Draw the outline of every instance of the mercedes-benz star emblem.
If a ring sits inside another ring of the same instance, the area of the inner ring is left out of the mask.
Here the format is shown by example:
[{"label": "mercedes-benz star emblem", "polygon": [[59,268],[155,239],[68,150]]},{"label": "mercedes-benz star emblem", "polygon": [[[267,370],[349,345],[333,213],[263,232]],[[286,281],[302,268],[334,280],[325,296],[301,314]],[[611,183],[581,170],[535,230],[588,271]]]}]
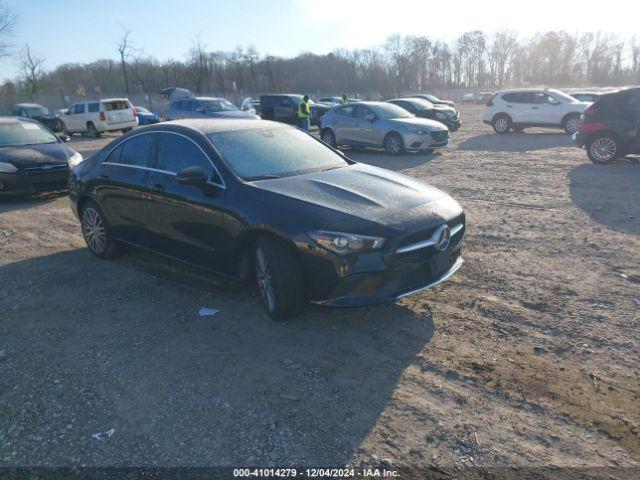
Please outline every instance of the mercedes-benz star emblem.
[{"label": "mercedes-benz star emblem", "polygon": [[434,246],[437,251],[445,251],[448,247],[450,243],[450,230],[447,224],[440,226],[436,231],[433,236],[434,240]]}]

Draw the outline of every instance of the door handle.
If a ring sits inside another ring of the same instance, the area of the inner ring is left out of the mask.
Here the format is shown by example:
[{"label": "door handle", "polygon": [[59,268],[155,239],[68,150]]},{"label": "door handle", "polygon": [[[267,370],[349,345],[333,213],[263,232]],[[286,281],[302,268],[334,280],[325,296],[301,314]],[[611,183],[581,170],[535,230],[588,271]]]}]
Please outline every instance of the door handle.
[{"label": "door handle", "polygon": [[163,186],[160,184],[155,184],[150,187],[150,191],[154,192],[155,193],[162,193],[165,191],[164,186]]},{"label": "door handle", "polygon": [[534,107],[536,106],[532,107],[532,109],[537,109],[540,107]]},{"label": "door handle", "polygon": [[512,105],[507,105],[507,108],[513,108]]}]

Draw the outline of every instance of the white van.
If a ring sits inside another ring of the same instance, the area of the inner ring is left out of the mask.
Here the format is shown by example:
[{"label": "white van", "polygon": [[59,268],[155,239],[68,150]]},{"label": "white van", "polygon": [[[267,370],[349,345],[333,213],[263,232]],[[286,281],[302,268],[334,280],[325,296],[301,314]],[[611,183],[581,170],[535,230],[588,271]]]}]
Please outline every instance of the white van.
[{"label": "white van", "polygon": [[120,131],[126,133],[138,125],[137,113],[130,102],[127,98],[111,98],[81,102],[70,105],[67,111],[62,117],[64,132],[68,135],[75,133],[88,133],[97,139],[103,132]]}]

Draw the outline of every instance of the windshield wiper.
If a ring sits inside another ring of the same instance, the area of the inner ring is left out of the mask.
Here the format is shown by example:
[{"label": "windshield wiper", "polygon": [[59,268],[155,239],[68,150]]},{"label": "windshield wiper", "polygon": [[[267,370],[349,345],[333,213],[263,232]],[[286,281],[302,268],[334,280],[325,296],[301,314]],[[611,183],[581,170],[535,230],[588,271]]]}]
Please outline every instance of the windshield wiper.
[{"label": "windshield wiper", "polygon": [[275,179],[282,178],[282,176],[281,175],[273,174],[267,174],[263,175],[254,177],[249,177],[244,180],[249,181],[254,181],[268,179]]}]

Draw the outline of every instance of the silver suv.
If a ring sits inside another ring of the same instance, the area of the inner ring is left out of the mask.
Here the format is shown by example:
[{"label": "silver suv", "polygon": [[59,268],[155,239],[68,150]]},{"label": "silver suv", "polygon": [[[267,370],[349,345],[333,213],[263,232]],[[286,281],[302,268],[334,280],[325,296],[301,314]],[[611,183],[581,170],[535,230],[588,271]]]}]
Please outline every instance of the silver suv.
[{"label": "silver suv", "polygon": [[345,145],[367,147],[383,147],[389,154],[397,154],[407,150],[423,151],[429,153],[435,148],[448,145],[449,131],[445,125],[433,120],[416,117],[399,106],[383,102],[360,102],[342,105],[332,109],[322,117],[321,126],[321,137],[324,142],[333,147]]},{"label": "silver suv", "polygon": [[229,101],[223,98],[211,97],[193,97],[180,99],[171,102],[165,113],[166,120],[171,120],[189,118],[230,118],[259,119],[257,115],[248,111],[242,111],[235,105]]}]

